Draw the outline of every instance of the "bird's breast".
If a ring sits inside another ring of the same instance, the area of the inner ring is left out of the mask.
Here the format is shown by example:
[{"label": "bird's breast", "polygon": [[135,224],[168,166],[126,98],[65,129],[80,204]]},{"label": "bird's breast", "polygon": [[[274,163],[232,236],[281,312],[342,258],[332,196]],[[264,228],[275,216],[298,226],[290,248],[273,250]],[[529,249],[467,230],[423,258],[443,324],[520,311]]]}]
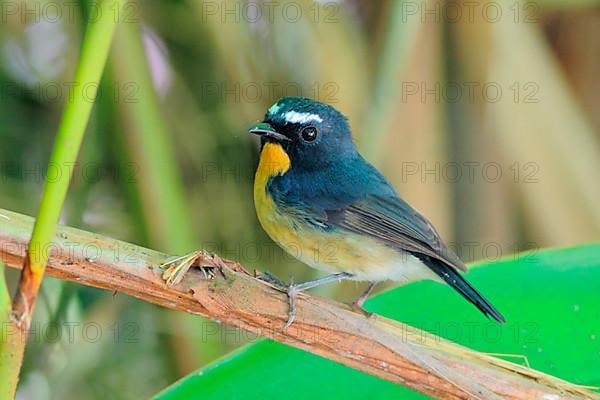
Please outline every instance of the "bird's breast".
[{"label": "bird's breast", "polygon": [[269,181],[274,177],[285,174],[290,169],[290,161],[289,157],[283,148],[278,143],[266,143],[262,148],[254,182],[254,198],[255,206],[258,218],[263,228],[271,238],[280,244],[282,240],[289,240],[294,237],[291,219],[281,212],[279,208],[275,203],[271,194],[268,190]]}]

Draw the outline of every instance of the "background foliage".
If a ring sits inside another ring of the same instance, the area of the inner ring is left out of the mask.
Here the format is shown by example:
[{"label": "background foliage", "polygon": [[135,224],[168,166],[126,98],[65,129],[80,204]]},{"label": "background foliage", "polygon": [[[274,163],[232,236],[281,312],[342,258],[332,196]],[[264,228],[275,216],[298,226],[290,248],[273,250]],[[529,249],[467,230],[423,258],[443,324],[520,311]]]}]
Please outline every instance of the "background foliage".
[{"label": "background foliage", "polygon": [[[261,231],[253,209],[251,189],[258,144],[244,132],[281,94],[300,94],[330,102],[349,117],[358,146],[372,162],[382,169],[403,196],[429,217],[466,261],[482,260],[489,262],[521,250],[597,240],[600,229],[599,130],[600,9],[595,1],[476,2],[472,19],[464,2],[346,1],[317,5],[306,0],[292,3],[303,10],[300,18],[281,4],[269,15],[263,2],[224,2],[194,1],[132,1],[117,18],[120,22],[105,74],[86,136],[61,222],[170,252],[182,253],[200,247],[285,278],[293,274],[298,281],[312,277],[314,273],[282,253]],[[119,295],[48,279],[43,284],[26,358],[19,395],[23,399],[134,398],[148,397],[185,374],[256,338],[202,319],[165,310]],[[83,91],[72,79],[87,18],[93,18],[93,3],[32,0],[21,2],[2,1],[0,35],[0,207],[35,215],[45,174],[64,172],[68,166],[46,166],[63,105],[69,101],[69,87]],[[362,288],[351,283],[321,288],[320,293],[346,301]],[[9,287],[14,288],[17,274],[7,270]],[[263,17],[252,17],[251,5],[258,5]],[[493,7],[500,8],[502,17],[493,16]],[[59,4],[59,16],[51,6]]]}]

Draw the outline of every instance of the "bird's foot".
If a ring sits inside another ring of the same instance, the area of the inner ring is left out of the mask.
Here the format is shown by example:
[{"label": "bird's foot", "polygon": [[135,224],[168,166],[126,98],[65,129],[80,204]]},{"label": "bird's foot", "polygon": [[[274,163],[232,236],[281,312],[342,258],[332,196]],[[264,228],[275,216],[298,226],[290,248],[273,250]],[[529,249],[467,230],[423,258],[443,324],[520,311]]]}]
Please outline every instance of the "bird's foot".
[{"label": "bird's foot", "polygon": [[296,298],[297,294],[301,291],[299,285],[294,284],[293,278],[292,276],[290,284],[286,284],[281,280],[269,272],[265,272],[255,277],[258,279],[268,283],[276,289],[282,292],[287,294],[289,300],[288,305],[289,305],[288,318],[287,322],[284,324],[283,329],[287,328],[294,322],[296,314]]},{"label": "bird's foot", "polygon": [[290,283],[287,288],[287,294],[289,302],[288,321],[284,324],[283,329],[287,329],[294,322],[296,315],[296,295],[303,289],[300,289],[299,285],[294,284],[292,276]]},{"label": "bird's foot", "polygon": [[375,286],[376,286],[377,282],[370,282],[366,289],[360,295],[355,302],[351,303],[351,307],[353,311],[360,313],[369,318],[373,317],[373,313],[366,311],[363,306],[365,301],[367,300]]},{"label": "bird's foot", "polygon": [[296,317],[296,296],[301,292],[318,286],[340,280],[352,278],[353,275],[345,272],[333,274],[322,278],[298,284],[294,284],[293,276],[289,285],[287,285],[270,273],[266,272],[256,277],[268,283],[278,290],[287,294],[289,301],[289,306],[288,319],[283,328],[284,329],[288,328],[294,321]]}]

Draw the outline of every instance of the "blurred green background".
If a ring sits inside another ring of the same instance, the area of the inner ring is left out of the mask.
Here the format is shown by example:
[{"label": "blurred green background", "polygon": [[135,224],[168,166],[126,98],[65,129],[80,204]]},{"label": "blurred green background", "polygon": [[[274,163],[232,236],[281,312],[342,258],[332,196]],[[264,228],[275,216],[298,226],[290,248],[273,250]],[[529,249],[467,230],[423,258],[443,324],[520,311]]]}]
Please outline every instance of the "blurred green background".
[{"label": "blurred green background", "polygon": [[[119,25],[95,106],[63,214],[62,223],[177,254],[201,248],[286,279],[292,274],[299,281],[314,277],[314,272],[287,256],[261,231],[253,209],[252,180],[259,145],[244,129],[261,118],[268,107],[282,95],[301,95],[330,103],[349,117],[356,142],[368,160],[379,166],[405,199],[428,216],[465,261],[490,261],[527,249],[575,244],[599,239],[600,229],[600,5],[597,1],[475,2],[447,1],[223,2],[191,1],[130,1],[122,12],[111,9]],[[256,338],[250,334],[182,313],[173,312],[121,295],[46,278],[37,307],[18,395],[20,399],[124,399],[148,397],[182,376]],[[72,90],[86,90],[72,79],[87,20],[98,19],[94,2],[24,0],[0,2],[0,207],[35,216],[45,175],[67,172],[67,167],[46,165],[62,110]],[[320,288],[322,294],[347,301],[363,288],[351,283]],[[18,274],[8,270],[9,283],[14,287]]]}]

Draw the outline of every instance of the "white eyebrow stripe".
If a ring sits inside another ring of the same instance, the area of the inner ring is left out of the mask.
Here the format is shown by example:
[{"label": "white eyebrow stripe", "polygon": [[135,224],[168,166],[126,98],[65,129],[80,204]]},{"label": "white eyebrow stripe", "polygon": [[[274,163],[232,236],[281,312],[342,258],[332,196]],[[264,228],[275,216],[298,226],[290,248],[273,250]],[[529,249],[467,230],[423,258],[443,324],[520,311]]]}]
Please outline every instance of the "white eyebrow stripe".
[{"label": "white eyebrow stripe", "polygon": [[313,121],[323,122],[322,118],[317,114],[305,113],[301,113],[294,111],[290,111],[284,114],[284,118],[287,122],[292,123],[304,123],[308,122]]}]

